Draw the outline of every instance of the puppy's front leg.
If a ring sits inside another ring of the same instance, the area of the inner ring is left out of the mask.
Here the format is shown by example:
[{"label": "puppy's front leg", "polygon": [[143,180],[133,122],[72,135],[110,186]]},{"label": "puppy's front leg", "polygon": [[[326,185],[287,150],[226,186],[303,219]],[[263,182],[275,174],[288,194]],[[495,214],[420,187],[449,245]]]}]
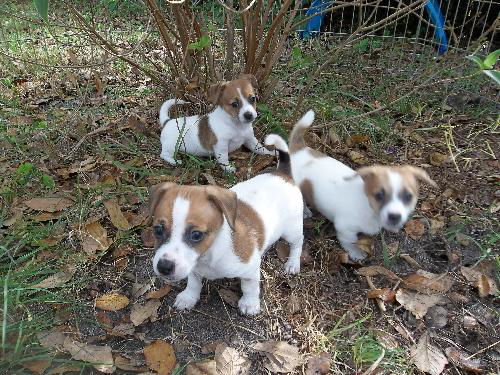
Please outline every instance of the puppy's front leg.
[{"label": "puppy's front leg", "polygon": [[274,151],[271,151],[261,144],[252,133],[250,137],[246,139],[244,143],[245,147],[249,149],[251,151],[256,153],[260,155],[274,155]]},{"label": "puppy's front leg", "polygon": [[256,278],[241,278],[241,287],[243,295],[239,301],[238,304],[241,313],[248,315],[255,315],[260,313],[260,266],[255,277]]},{"label": "puppy's front leg", "polygon": [[337,228],[336,233],[337,231],[337,238],[341,244],[344,249],[348,252],[350,258],[355,261],[359,261],[364,259],[367,255],[358,247],[356,243],[358,238],[356,233],[354,233],[351,231],[340,228],[341,229]]},{"label": "puppy's front leg", "polygon": [[235,172],[235,168],[229,164],[228,151],[228,146],[227,144],[224,146],[218,146],[218,147],[214,149],[215,157],[218,162],[221,166],[222,169],[226,172],[230,173],[234,173]]},{"label": "puppy's front leg", "polygon": [[188,275],[188,280],[186,289],[177,295],[174,305],[174,307],[182,310],[189,309],[193,308],[199,299],[201,291],[202,285],[202,277],[193,272]]}]

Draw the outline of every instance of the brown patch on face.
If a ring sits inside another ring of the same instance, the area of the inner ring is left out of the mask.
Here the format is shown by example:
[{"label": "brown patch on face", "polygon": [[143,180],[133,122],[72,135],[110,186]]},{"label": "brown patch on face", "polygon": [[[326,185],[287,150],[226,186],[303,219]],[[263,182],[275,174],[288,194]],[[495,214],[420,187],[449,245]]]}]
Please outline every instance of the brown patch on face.
[{"label": "brown patch on face", "polygon": [[203,239],[196,243],[188,243],[188,245],[195,249],[201,254],[207,251],[212,244],[219,230],[223,223],[223,215],[220,209],[210,200],[204,186],[181,186],[173,184],[168,189],[164,191],[153,209],[153,226],[159,226],[163,227],[164,236],[155,236],[156,247],[168,241],[172,227],[173,211],[175,200],[180,197],[189,201],[190,205],[186,220],[186,226],[185,241],[191,231],[199,231],[203,233]]},{"label": "brown patch on face", "polygon": [[387,167],[377,166],[372,166],[359,169],[357,172],[360,175],[364,182],[364,190],[371,207],[378,213],[387,201],[392,195],[392,188],[389,182],[388,169]]},{"label": "brown patch on face", "polygon": [[418,198],[419,190],[419,184],[413,173],[409,170],[403,167],[398,167],[394,168],[394,172],[396,172],[400,174],[402,178],[402,182],[404,189],[405,189],[412,194],[412,198],[411,202],[412,202]]},{"label": "brown patch on face", "polygon": [[314,200],[314,189],[312,184],[310,180],[306,179],[304,179],[299,186],[302,193],[304,199],[306,203],[310,208],[314,208],[315,207]]},{"label": "brown patch on face", "polygon": [[255,248],[262,252],[263,249],[265,232],[263,223],[261,219],[254,209],[246,203],[238,199],[238,209],[235,227],[232,236],[234,252],[244,263],[248,262]]},{"label": "brown patch on face", "polygon": [[[241,91],[241,95],[256,109],[256,99],[252,104],[251,98],[256,96],[255,88],[252,84],[248,79],[243,78],[241,79],[237,79],[227,83],[225,83],[221,89],[221,92],[218,98],[217,104],[233,117],[238,117],[239,112],[242,106],[242,103],[238,89]],[[233,103],[237,103],[237,107],[233,106]]]},{"label": "brown patch on face", "polygon": [[199,131],[198,132],[198,136],[200,143],[205,149],[205,150],[212,151],[214,146],[217,142],[217,138],[211,128],[208,120],[208,116],[204,116],[200,118],[198,127]]}]

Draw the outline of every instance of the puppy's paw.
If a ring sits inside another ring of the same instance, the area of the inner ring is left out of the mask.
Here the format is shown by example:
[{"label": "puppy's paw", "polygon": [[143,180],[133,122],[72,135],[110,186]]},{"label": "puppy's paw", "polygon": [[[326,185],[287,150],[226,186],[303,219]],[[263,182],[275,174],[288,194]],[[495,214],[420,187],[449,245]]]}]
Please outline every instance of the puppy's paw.
[{"label": "puppy's paw", "polygon": [[194,295],[185,289],[184,291],[178,294],[175,301],[174,306],[176,308],[182,310],[188,310],[194,307],[198,301],[199,297]]},{"label": "puppy's paw", "polygon": [[364,260],[367,256],[367,254],[361,250],[357,248],[351,248],[347,250],[352,261],[360,261]]},{"label": "puppy's paw", "polygon": [[169,164],[176,166],[178,166],[182,165],[182,161],[181,160],[177,160],[173,158],[169,155],[160,154],[162,155],[159,156],[166,161]]},{"label": "puppy's paw", "polygon": [[239,301],[238,304],[239,310],[240,310],[242,314],[249,315],[256,315],[260,313],[260,300],[258,299],[243,296]]},{"label": "puppy's paw", "polygon": [[300,258],[296,259],[289,258],[285,264],[284,267],[285,272],[288,274],[298,274],[300,271]]},{"label": "puppy's paw", "polygon": [[221,163],[221,168],[225,171],[223,172],[230,173],[235,173],[236,169],[234,166],[228,165],[222,165]]}]

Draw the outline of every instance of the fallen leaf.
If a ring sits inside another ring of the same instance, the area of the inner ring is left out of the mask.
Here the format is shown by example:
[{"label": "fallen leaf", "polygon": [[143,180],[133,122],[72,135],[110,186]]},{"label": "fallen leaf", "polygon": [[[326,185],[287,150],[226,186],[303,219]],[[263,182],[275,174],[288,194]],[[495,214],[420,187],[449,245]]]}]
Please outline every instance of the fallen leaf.
[{"label": "fallen leaf", "polygon": [[420,220],[409,220],[404,227],[405,231],[412,239],[416,240],[420,239],[423,235],[425,231],[425,227],[422,221]]},{"label": "fallen leaf", "polygon": [[49,349],[62,350],[66,336],[63,332],[56,332],[41,332],[36,335],[41,346]]},{"label": "fallen leaf", "polygon": [[25,205],[34,210],[39,211],[54,212],[61,211],[73,205],[73,201],[69,199],[65,198],[35,198],[24,202]]},{"label": "fallen leaf", "polygon": [[170,375],[176,364],[176,359],[174,351],[172,345],[164,341],[160,340],[156,340],[156,341],[149,345],[144,348],[144,354],[146,361],[146,363],[150,369],[156,371],[160,375]]},{"label": "fallen leaf", "polygon": [[107,329],[112,328],[113,323],[111,318],[110,317],[105,311],[99,310],[95,312],[96,319],[104,329]]},{"label": "fallen leaf", "polygon": [[370,138],[368,135],[363,135],[357,134],[359,135],[354,135],[348,138],[346,142],[347,146],[350,147],[361,144],[364,144],[369,142]]},{"label": "fallen leaf", "polygon": [[366,266],[368,267],[363,267],[357,270],[358,274],[362,275],[363,276],[369,276],[371,277],[381,275],[386,277],[394,281],[399,281],[402,279],[401,278],[391,271],[381,266]]},{"label": "fallen leaf", "polygon": [[127,230],[131,228],[131,226],[127,219],[122,212],[118,203],[115,199],[104,201],[104,205],[108,212],[110,219],[112,223],[117,229],[122,230]]},{"label": "fallen leaf", "polygon": [[141,239],[144,246],[144,247],[149,248],[153,248],[155,244],[155,240],[152,227],[148,227],[143,230],[141,234]]},{"label": "fallen leaf", "polygon": [[95,73],[93,77],[96,88],[96,92],[97,96],[103,96],[104,94],[104,85],[101,79],[98,74]]},{"label": "fallen leaf", "polygon": [[136,281],[132,286],[131,295],[132,293],[132,298],[136,299],[143,295],[150,290],[153,285],[154,285],[155,279],[150,279],[144,283],[140,283]]},{"label": "fallen leaf", "polygon": [[225,344],[220,344],[216,347],[214,359],[216,363],[216,368],[217,374],[222,375],[244,375],[249,373],[250,366],[250,362],[247,357],[238,352],[236,349],[229,347]]},{"label": "fallen leaf", "polygon": [[51,247],[56,245],[60,243],[65,237],[64,235],[61,235],[57,236],[51,236],[32,243],[35,246],[40,246]]},{"label": "fallen leaf", "polygon": [[0,226],[4,225],[3,226],[9,227],[13,225],[22,218],[23,214],[23,212],[19,210],[16,210],[13,215],[13,216],[6,220],[2,223],[1,222]]},{"label": "fallen leaf", "polygon": [[446,355],[449,361],[449,362],[462,369],[476,373],[480,373],[483,372],[483,365],[480,360],[476,358],[474,359],[469,359],[469,355],[463,351],[457,349],[452,347],[445,348]]},{"label": "fallen leaf", "polygon": [[386,245],[387,249],[389,255],[394,256],[396,255],[399,249],[399,242],[397,241],[393,242],[390,243]]},{"label": "fallen leaf", "polygon": [[61,212],[43,212],[41,213],[36,215],[32,217],[32,220],[36,222],[43,222],[48,221],[55,220],[61,217],[64,214]]},{"label": "fallen leaf", "polygon": [[399,348],[399,343],[395,336],[383,330],[379,329],[374,329],[372,332],[378,343],[383,347],[388,350],[393,350]]},{"label": "fallen leaf", "polygon": [[70,372],[75,372],[80,373],[82,369],[81,366],[71,365],[69,364],[65,365],[63,364],[52,369],[47,372],[46,375],[55,375],[64,374]]},{"label": "fallen leaf", "polygon": [[448,160],[448,155],[442,154],[438,152],[434,152],[430,154],[429,159],[430,163],[435,166],[440,166]]},{"label": "fallen leaf", "polygon": [[103,310],[110,311],[117,311],[122,309],[129,305],[129,299],[125,296],[116,292],[112,292],[101,296],[96,299],[96,307]]},{"label": "fallen leaf", "polygon": [[322,352],[310,358],[307,363],[307,367],[305,375],[321,375],[330,373],[331,355],[327,352]]},{"label": "fallen leaf", "polygon": [[229,289],[224,288],[220,288],[222,289],[219,289],[219,294],[223,301],[225,302],[234,308],[238,308],[238,302],[240,298],[235,292]]},{"label": "fallen leaf", "polygon": [[218,375],[216,371],[216,362],[213,360],[206,360],[204,361],[191,363],[187,366],[186,371],[186,375]]},{"label": "fallen leaf", "polygon": [[112,253],[112,257],[116,259],[117,258],[125,257],[127,256],[135,250],[129,245],[123,245],[125,246],[120,246],[115,249]]},{"label": "fallen leaf", "polygon": [[466,278],[468,282],[472,283],[478,290],[480,297],[485,297],[489,295],[498,296],[499,292],[498,288],[494,279],[485,274],[479,270],[477,266],[475,267],[468,267],[462,266],[461,271],[462,275]]},{"label": "fallen leaf", "polygon": [[361,237],[357,240],[356,244],[361,250],[369,255],[373,255],[375,244],[374,245],[374,240],[372,237],[364,236],[359,236]]},{"label": "fallen leaf", "polygon": [[113,327],[110,333],[113,335],[119,336],[123,337],[129,335],[133,335],[135,332],[135,328],[133,324],[129,323],[122,323],[124,324],[120,324]]},{"label": "fallen leaf", "polygon": [[32,361],[22,362],[21,365],[24,368],[34,373],[39,374],[43,374],[47,368],[51,366],[51,361],[47,360],[34,360]]},{"label": "fallen leaf", "polygon": [[368,160],[366,156],[362,153],[358,151],[353,150],[349,150],[347,153],[347,156],[355,163],[360,165],[364,165],[368,163]]},{"label": "fallen leaf", "polygon": [[202,345],[201,352],[204,354],[215,353],[216,348],[221,344],[225,344],[226,343],[222,340],[215,340],[217,341],[207,343],[203,347]]},{"label": "fallen leaf", "polygon": [[392,289],[386,288],[382,288],[384,289],[377,289],[369,290],[367,293],[367,298],[378,298],[385,302],[391,302],[395,300],[395,296],[396,294]]},{"label": "fallen leaf", "polygon": [[284,241],[278,241],[275,246],[278,258],[283,262],[286,262],[288,258],[289,254],[289,244]]},{"label": "fallen leaf", "polygon": [[104,251],[108,249],[112,244],[112,240],[107,237],[107,231],[98,221],[94,221],[85,225],[85,226],[81,233],[81,242],[83,250],[89,255],[94,255],[98,251]]},{"label": "fallen leaf", "polygon": [[130,319],[135,326],[142,324],[145,320],[149,319],[153,322],[157,320],[157,311],[161,304],[161,302],[157,300],[150,300],[143,305],[137,304],[133,305],[131,311],[130,315]]},{"label": "fallen leaf", "polygon": [[448,321],[448,311],[444,307],[440,306],[433,306],[428,309],[426,316],[426,321],[429,328],[438,329],[445,327]]},{"label": "fallen leaf", "polygon": [[418,319],[422,319],[426,314],[429,308],[441,302],[442,300],[442,296],[437,294],[431,295],[426,295],[408,291],[404,289],[399,289],[396,294],[396,300],[415,316]]},{"label": "fallen leaf", "polygon": [[301,360],[298,348],[282,341],[275,341],[272,340],[264,342],[260,342],[254,345],[253,348],[258,351],[264,353],[268,360],[264,364],[265,368],[272,372],[283,373],[291,372],[299,365]]},{"label": "fallen leaf", "polygon": [[420,264],[408,254],[401,254],[400,257],[401,258],[407,262],[408,264],[414,268],[420,268]]},{"label": "fallen leaf", "polygon": [[443,229],[445,225],[445,221],[443,217],[438,217],[440,218],[430,219],[430,231],[431,235],[435,235],[438,233]]},{"label": "fallen leaf", "polygon": [[440,375],[448,361],[440,349],[430,344],[428,334],[426,331],[421,337],[417,344],[410,348],[410,352],[411,362],[416,365],[417,368],[422,371],[434,375]]},{"label": "fallen leaf", "polygon": [[172,286],[167,284],[157,290],[148,292],[148,293],[146,296],[147,299],[160,299],[167,295],[171,290],[172,288]]},{"label": "fallen leaf", "polygon": [[474,318],[475,317],[465,315],[463,318],[463,325],[466,330],[473,330],[478,328],[479,326],[478,320]]},{"label": "fallen leaf", "polygon": [[107,346],[100,346],[92,345],[75,341],[69,337],[66,338],[63,345],[65,350],[69,352],[73,359],[95,363],[93,366],[95,369],[104,373],[112,373],[117,369],[114,365],[111,347]]},{"label": "fallen leaf", "polygon": [[115,357],[114,362],[115,366],[120,369],[125,371],[140,372],[145,372],[149,369],[145,366],[141,366],[135,361],[119,355]]},{"label": "fallen leaf", "polygon": [[404,287],[418,291],[422,293],[432,294],[435,293],[445,293],[449,291],[454,282],[453,279],[446,274],[435,274],[422,270],[418,270],[417,272],[404,277],[402,283]]},{"label": "fallen leaf", "polygon": [[57,174],[64,178],[67,178],[72,174],[91,171],[97,167],[98,163],[93,157],[89,157],[83,161],[80,161],[75,163],[71,166],[68,168],[61,168],[56,170]]},{"label": "fallen leaf", "polygon": [[40,282],[32,286],[34,288],[41,288],[48,289],[62,286],[72,278],[76,271],[76,267],[70,265],[64,270],[56,273],[52,275]]}]

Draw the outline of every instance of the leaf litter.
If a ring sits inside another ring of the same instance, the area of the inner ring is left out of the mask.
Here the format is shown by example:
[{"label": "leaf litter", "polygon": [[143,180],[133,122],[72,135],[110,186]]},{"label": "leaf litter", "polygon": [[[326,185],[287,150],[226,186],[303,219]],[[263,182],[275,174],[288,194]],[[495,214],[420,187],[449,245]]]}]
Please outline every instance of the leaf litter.
[{"label": "leaf litter", "polygon": [[264,363],[264,367],[270,371],[276,373],[287,373],[292,371],[301,364],[301,357],[298,348],[283,341],[268,340],[270,341],[260,342],[252,346],[254,349],[264,354],[267,360]]}]

